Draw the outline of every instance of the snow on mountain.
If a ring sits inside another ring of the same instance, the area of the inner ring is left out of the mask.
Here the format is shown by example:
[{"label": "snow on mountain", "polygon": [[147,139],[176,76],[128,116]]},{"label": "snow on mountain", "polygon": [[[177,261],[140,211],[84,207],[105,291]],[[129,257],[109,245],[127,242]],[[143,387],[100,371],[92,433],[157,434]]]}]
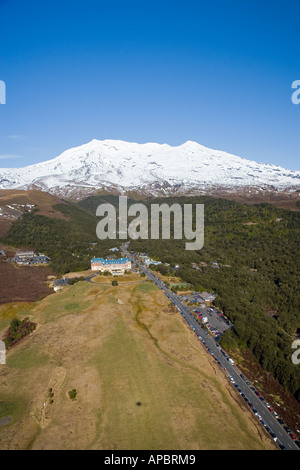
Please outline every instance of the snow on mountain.
[{"label": "snow on mountain", "polygon": [[130,190],[143,190],[151,193],[160,190],[170,193],[179,187],[184,191],[192,188],[196,190],[215,186],[228,188],[251,187],[272,187],[278,190],[300,185],[300,171],[291,171],[278,166],[254,162],[222,151],[213,150],[191,141],[175,147],[166,144],[148,143],[144,144],[132,143],[116,140],[94,140],[86,144],[66,151],[54,159],[22,168],[0,169],[0,189],[40,189],[55,194],[63,195],[91,193],[98,189],[116,190],[121,193]]}]

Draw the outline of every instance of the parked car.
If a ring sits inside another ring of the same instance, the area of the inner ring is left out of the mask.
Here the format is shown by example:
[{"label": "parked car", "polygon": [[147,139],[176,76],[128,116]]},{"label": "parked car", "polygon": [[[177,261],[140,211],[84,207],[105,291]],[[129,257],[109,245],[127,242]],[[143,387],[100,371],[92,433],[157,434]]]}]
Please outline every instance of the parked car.
[{"label": "parked car", "polygon": [[274,440],[275,441],[277,441],[278,438],[277,437],[273,432],[270,432],[270,434]]}]

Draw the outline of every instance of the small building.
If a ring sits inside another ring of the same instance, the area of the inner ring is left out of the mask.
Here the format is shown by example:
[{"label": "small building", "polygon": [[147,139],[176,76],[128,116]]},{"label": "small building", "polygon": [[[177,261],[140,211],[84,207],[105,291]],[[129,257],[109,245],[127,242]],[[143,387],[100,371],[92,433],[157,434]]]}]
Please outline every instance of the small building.
[{"label": "small building", "polygon": [[33,251],[25,251],[23,252],[17,252],[15,256],[15,257],[20,258],[30,258],[35,256],[35,252]]},{"label": "small building", "polygon": [[27,251],[29,252],[18,252],[13,259],[13,261],[17,263],[19,265],[38,265],[42,264],[44,265],[49,263],[51,259],[42,253],[36,254],[36,253],[32,251]]},{"label": "small building", "polygon": [[148,266],[152,265],[151,264],[156,266],[163,263],[159,262],[161,261],[156,261],[151,259],[147,259],[149,260],[145,261],[145,265]]},{"label": "small building", "polygon": [[139,257],[141,260],[142,261],[146,264],[150,262],[150,257],[147,255],[141,254],[143,255],[139,255]]},{"label": "small building", "polygon": [[67,285],[68,283],[68,279],[66,277],[62,277],[64,278],[54,280],[53,282],[54,286],[60,286]]},{"label": "small building", "polygon": [[208,303],[213,302],[215,300],[216,296],[216,294],[215,293],[201,292],[200,294],[200,298],[201,298],[203,302]]}]

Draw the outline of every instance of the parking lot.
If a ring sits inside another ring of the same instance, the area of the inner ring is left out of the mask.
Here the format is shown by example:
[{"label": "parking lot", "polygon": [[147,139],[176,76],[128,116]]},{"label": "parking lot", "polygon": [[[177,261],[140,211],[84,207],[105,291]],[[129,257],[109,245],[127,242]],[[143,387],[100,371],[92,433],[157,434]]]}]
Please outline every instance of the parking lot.
[{"label": "parking lot", "polygon": [[204,306],[198,306],[196,307],[190,307],[192,312],[198,317],[201,322],[205,324],[209,331],[216,337],[222,335],[226,329],[230,328],[233,325],[229,321],[216,307],[208,306],[202,307]]}]

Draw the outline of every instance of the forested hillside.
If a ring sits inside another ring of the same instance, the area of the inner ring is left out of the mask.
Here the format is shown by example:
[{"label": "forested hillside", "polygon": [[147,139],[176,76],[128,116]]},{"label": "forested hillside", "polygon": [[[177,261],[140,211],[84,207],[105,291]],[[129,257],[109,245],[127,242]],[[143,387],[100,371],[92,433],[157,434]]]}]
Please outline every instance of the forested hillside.
[{"label": "forested hillside", "polygon": [[287,211],[263,204],[255,206],[248,206],[222,199],[200,198],[171,198],[154,202],[181,203],[205,203],[205,236],[204,247],[196,252],[184,250],[184,241],[172,240],[145,240],[131,241],[131,246],[135,251],[146,252],[151,256],[170,264],[170,267],[156,267],[165,273],[178,263],[180,267],[177,273],[184,281],[191,283],[197,289],[217,292],[215,304],[221,308],[234,325],[233,331],[229,330],[222,339],[223,346],[249,348],[255,355],[265,369],[273,373],[280,383],[300,400],[300,367],[293,364],[291,360],[291,345],[300,328],[299,258],[300,250],[300,213]]},{"label": "forested hillside", "polygon": [[51,267],[56,272],[62,274],[72,271],[78,271],[90,268],[90,261],[93,256],[105,256],[109,253],[108,249],[113,245],[113,241],[109,240],[101,241],[97,239],[96,232],[96,226],[97,220],[86,211],[73,203],[55,205],[54,209],[59,211],[66,216],[69,220],[57,219],[39,215],[35,213],[26,213],[12,225],[3,241],[9,245],[18,246],[28,246],[38,252],[43,252],[51,258]]},{"label": "forested hillside", "polygon": [[[147,199],[143,201],[150,210],[151,203],[205,204],[205,231],[204,247],[198,251],[185,251],[185,240],[131,240],[130,248],[138,252],[143,252],[170,265],[157,267],[165,273],[173,273],[174,264],[179,264],[178,276],[198,289],[217,292],[216,305],[220,307],[234,325],[233,329],[226,332],[220,341],[229,348],[249,348],[267,371],[272,372],[279,382],[300,401],[300,367],[293,364],[291,360],[292,351],[291,346],[293,340],[300,334],[300,295],[299,291],[300,275],[299,265],[300,243],[300,213],[281,209],[265,204],[251,206],[226,200],[207,197],[181,197],[175,198]],[[5,239],[5,243],[17,246],[29,246],[50,256],[53,270],[60,273],[89,268],[91,257],[111,254],[108,249],[121,243],[116,240],[98,240],[96,236],[96,209],[100,203],[110,203],[118,207],[118,196],[97,196],[87,198],[77,204],[71,203],[55,206],[55,210],[61,211],[69,220],[55,219],[35,214],[25,214],[13,224]],[[128,205],[136,201],[128,199]]]}]

